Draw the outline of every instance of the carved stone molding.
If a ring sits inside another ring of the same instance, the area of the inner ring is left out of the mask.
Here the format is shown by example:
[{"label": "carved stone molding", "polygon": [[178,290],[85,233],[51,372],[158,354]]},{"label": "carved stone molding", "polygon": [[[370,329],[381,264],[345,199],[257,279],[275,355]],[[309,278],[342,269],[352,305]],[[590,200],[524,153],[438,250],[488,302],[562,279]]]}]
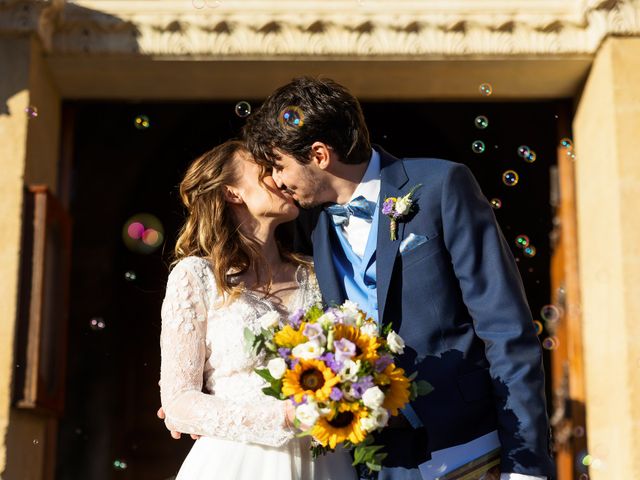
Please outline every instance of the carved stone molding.
[{"label": "carved stone molding", "polygon": [[52,50],[52,40],[57,20],[61,13],[65,5],[65,0],[32,0],[28,1],[12,0],[0,0],[0,35],[16,35],[36,32],[42,40],[45,49]]},{"label": "carved stone molding", "polygon": [[[227,0],[85,0],[74,2],[34,0],[28,2],[0,0],[0,32],[32,28],[42,36],[47,50],[53,54],[118,54],[167,57],[240,58],[326,58],[393,57],[412,58],[592,54],[607,35],[640,35],[640,0],[456,0],[311,0],[307,1]],[[30,13],[24,14],[25,5],[29,5]]]}]

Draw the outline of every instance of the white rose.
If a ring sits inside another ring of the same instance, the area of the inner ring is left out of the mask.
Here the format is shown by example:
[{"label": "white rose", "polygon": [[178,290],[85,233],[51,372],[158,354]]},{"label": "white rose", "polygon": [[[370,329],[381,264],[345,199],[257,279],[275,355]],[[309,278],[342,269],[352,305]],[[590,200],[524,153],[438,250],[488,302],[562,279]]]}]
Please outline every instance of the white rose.
[{"label": "white rose", "polygon": [[403,339],[399,335],[391,330],[387,336],[387,343],[390,349],[393,353],[400,354],[404,352],[405,343]]},{"label": "white rose", "polygon": [[275,379],[280,379],[284,374],[287,368],[286,361],[282,358],[274,358],[267,363],[267,368],[271,376]]},{"label": "white rose", "polygon": [[363,431],[368,432],[369,432],[376,429],[377,425],[376,421],[374,417],[370,415],[371,416],[361,418],[360,421],[360,426]]},{"label": "white rose", "polygon": [[280,315],[275,311],[271,311],[261,316],[259,320],[261,328],[265,330],[269,330],[279,324],[280,319]]},{"label": "white rose", "polygon": [[360,329],[362,333],[371,337],[377,337],[379,333],[377,324],[374,322],[365,322],[361,327]]},{"label": "white rose", "polygon": [[343,314],[342,323],[346,325],[352,326],[356,324],[359,314],[359,309],[358,304],[350,300],[346,300],[343,304],[340,309]]},{"label": "white rose", "polygon": [[346,360],[342,362],[343,366],[339,373],[341,380],[344,381],[352,382],[357,380],[357,374],[360,368],[360,361],[356,362],[352,360]]},{"label": "white rose", "polygon": [[396,201],[395,205],[395,209],[398,214],[403,215],[407,214],[409,212],[411,205],[411,201],[405,197],[401,197]]},{"label": "white rose", "polygon": [[308,403],[300,405],[296,408],[296,419],[300,421],[303,425],[308,426],[314,425],[320,416],[320,413],[317,406],[314,402],[308,402]]},{"label": "white rose", "polygon": [[374,421],[377,428],[382,428],[386,426],[389,419],[389,412],[384,408],[378,408],[371,412],[370,416]]},{"label": "white rose", "polygon": [[354,316],[357,314],[359,309],[358,304],[350,300],[344,300],[346,301],[342,304],[341,309],[343,312],[348,313]]},{"label": "white rose", "polygon": [[384,402],[385,396],[381,389],[376,386],[368,389],[363,393],[362,398],[363,403],[369,408],[375,410],[379,408],[382,404]]},{"label": "white rose", "polygon": [[320,357],[324,351],[321,347],[316,341],[310,341],[305,343],[298,345],[292,349],[292,356],[303,359],[314,359]]},{"label": "white rose", "polygon": [[327,328],[332,325],[336,324],[336,320],[335,316],[329,313],[325,313],[319,317],[316,322],[322,326],[323,328]]}]

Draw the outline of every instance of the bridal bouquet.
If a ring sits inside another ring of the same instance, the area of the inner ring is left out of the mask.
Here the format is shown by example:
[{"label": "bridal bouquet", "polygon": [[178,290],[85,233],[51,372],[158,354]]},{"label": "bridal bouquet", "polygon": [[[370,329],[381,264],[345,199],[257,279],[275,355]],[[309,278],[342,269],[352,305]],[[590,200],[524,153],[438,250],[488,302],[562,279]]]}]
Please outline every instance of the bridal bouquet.
[{"label": "bridal bouquet", "polygon": [[404,353],[404,340],[388,326],[380,334],[378,325],[352,302],[346,301],[343,305],[324,309],[318,305],[294,313],[284,322],[276,312],[270,312],[260,318],[260,333],[245,329],[245,339],[255,354],[265,350],[267,365],[255,371],[270,384],[262,390],[267,394],[283,400],[291,400],[296,407],[295,426],[308,428],[302,435],[311,435],[314,440],[312,450],[315,455],[330,451],[340,444],[354,449],[354,464],[365,464],[372,470],[380,470],[382,461],[386,455],[380,445],[373,445],[373,437],[369,434],[386,426],[391,416],[395,416],[411,400],[430,391],[431,387],[427,382],[415,381],[394,364],[394,356]]}]

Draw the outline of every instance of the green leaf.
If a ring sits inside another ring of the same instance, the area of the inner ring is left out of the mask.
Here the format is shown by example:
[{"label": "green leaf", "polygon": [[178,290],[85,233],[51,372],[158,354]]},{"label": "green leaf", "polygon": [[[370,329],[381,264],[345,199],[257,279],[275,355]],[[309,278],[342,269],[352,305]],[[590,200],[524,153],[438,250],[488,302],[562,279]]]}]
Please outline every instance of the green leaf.
[{"label": "green leaf", "polygon": [[381,469],[381,465],[373,462],[366,462],[366,465],[370,470],[379,472]]},{"label": "green leaf", "polygon": [[264,369],[255,369],[254,371],[261,377],[271,384],[275,381],[276,381],[276,379],[272,377],[272,376],[267,368],[262,368]]},{"label": "green leaf", "polygon": [[279,391],[274,390],[270,385],[269,387],[265,387],[262,389],[263,393],[269,396],[276,397],[274,398],[280,399],[281,396]]},{"label": "green leaf", "polygon": [[324,314],[324,311],[320,304],[315,304],[307,310],[307,311],[304,318],[308,321],[315,321],[321,316]]},{"label": "green leaf", "polygon": [[354,465],[354,466],[358,464],[363,463],[366,456],[366,452],[364,447],[358,446],[354,449],[354,460],[352,465]]},{"label": "green leaf", "polygon": [[429,382],[422,380],[416,382],[417,392],[418,395],[421,396],[426,395],[430,393],[434,390],[434,388]]},{"label": "green leaf", "polygon": [[[309,436],[311,435],[311,429],[308,429],[310,430],[300,432],[296,434],[296,437],[300,437],[298,438]],[[297,428],[299,428],[298,426]]]},{"label": "green leaf", "polygon": [[382,332],[386,337],[392,329],[392,323],[387,323],[383,328]]}]

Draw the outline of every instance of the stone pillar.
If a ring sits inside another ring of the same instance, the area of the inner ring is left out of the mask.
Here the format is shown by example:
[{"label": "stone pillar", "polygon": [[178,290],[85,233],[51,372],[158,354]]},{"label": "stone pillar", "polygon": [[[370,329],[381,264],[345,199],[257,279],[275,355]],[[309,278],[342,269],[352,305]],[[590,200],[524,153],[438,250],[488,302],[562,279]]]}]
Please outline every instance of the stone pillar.
[{"label": "stone pillar", "polygon": [[591,480],[604,480],[640,478],[640,455],[636,452],[640,441],[640,291],[640,38],[608,38],[597,54],[580,102],[574,123],[574,142],[576,150],[576,175],[579,263],[582,298],[584,355],[586,390],[588,448]]},{"label": "stone pillar", "polygon": [[[45,183],[55,192],[57,185],[57,165],[59,156],[60,120],[60,96],[46,65],[40,41],[36,35],[0,36],[0,187],[0,476],[9,479],[43,479],[48,474],[44,471],[45,455],[51,446],[45,440],[51,437],[51,419],[26,411],[15,410],[11,406],[13,375],[16,368],[14,346],[18,301],[18,287],[22,224],[23,188],[28,183]],[[37,108],[37,117],[30,117],[25,110],[31,107]]]}]

